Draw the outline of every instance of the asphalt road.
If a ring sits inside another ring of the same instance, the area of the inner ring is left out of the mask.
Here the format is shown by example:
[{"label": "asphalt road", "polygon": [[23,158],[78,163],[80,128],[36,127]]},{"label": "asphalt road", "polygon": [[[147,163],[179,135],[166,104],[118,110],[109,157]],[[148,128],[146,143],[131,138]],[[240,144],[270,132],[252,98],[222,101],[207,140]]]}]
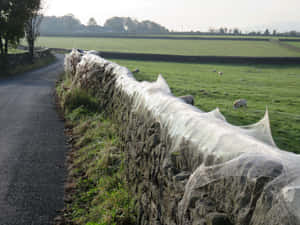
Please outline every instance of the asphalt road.
[{"label": "asphalt road", "polygon": [[51,224],[57,213],[56,210],[63,209],[63,185],[66,172],[64,166],[65,156],[67,148],[65,142],[63,121],[58,116],[55,107],[53,94],[56,79],[63,70],[63,56],[59,55],[56,63],[38,70],[10,78],[0,79],[0,225],[44,225]]}]

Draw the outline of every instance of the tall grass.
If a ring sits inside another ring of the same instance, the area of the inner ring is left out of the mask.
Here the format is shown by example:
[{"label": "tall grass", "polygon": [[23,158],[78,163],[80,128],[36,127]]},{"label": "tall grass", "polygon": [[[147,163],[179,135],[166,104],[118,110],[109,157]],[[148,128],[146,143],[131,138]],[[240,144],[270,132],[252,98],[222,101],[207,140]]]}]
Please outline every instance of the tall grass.
[{"label": "tall grass", "polygon": [[61,104],[64,109],[65,115],[68,125],[73,127],[72,132],[72,144],[73,148],[69,156],[69,171],[67,187],[69,187],[66,193],[69,202],[65,208],[64,215],[66,224],[112,225],[130,225],[135,224],[135,215],[133,198],[128,189],[128,185],[125,178],[125,171],[124,156],[119,147],[119,141],[116,130],[116,126],[109,120],[103,116],[97,104],[97,100],[84,91],[79,89],[70,89],[71,82],[64,76],[62,83],[57,86],[57,93],[61,101]]}]

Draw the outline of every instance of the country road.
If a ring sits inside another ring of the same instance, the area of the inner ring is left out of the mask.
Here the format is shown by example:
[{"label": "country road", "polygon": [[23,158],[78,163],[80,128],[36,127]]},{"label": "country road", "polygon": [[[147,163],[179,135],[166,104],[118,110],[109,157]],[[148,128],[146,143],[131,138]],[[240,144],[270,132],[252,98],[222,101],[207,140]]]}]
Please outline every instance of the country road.
[{"label": "country road", "polygon": [[58,60],[53,64],[38,70],[9,78],[0,79],[0,225],[44,225],[51,224],[56,215],[56,211],[63,208],[63,186],[65,175],[65,170],[64,165],[66,150],[66,143],[64,135],[64,124],[59,118],[55,109],[53,93],[56,79],[63,70],[63,55],[57,55]]}]

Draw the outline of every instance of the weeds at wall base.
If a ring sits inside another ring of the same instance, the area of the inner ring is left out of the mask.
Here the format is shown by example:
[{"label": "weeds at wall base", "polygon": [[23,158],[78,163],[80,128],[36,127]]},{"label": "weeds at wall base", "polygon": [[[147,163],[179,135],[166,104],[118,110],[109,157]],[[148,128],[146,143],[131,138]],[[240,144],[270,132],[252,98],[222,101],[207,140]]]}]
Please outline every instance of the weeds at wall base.
[{"label": "weeds at wall base", "polygon": [[65,186],[65,206],[61,216],[56,218],[55,224],[72,224],[105,225],[124,224],[128,225],[135,224],[134,201],[129,191],[125,173],[124,156],[119,147],[119,141],[116,130],[116,126],[104,117],[97,105],[97,101],[85,92],[79,89],[73,90],[70,89],[71,82],[63,75],[57,85],[56,89],[58,104],[66,121],[66,134],[69,138],[69,144],[71,148],[67,158],[68,177]]}]

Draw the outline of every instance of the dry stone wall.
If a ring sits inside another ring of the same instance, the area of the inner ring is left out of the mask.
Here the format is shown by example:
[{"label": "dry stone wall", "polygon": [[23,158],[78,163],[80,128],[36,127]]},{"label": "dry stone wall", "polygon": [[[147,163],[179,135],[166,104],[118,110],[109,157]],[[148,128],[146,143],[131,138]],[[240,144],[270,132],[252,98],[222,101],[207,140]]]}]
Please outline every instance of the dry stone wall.
[{"label": "dry stone wall", "polygon": [[[28,64],[31,62],[30,59],[29,53],[25,52],[27,53],[12,54],[8,54],[7,58],[5,60],[7,63],[6,67],[12,68],[16,66]],[[45,58],[50,56],[51,54],[51,49],[40,49],[42,50],[35,51],[34,56],[35,59]]]},{"label": "dry stone wall", "polygon": [[136,81],[131,72],[127,69],[102,58],[95,52],[82,52],[74,50],[65,59],[65,68],[68,75],[72,80],[72,88],[81,88],[87,90],[99,99],[104,110],[119,126],[119,132],[122,142],[122,147],[127,159],[128,172],[127,176],[137,200],[138,224],[147,225],[281,225],[295,225],[300,224],[300,157],[292,153],[285,152],[277,148],[272,138],[269,123],[268,112],[260,122],[249,126],[239,127],[228,124],[218,109],[211,112],[204,112],[197,108],[187,104],[181,99],[173,96],[167,84],[161,75],[154,83]]}]

